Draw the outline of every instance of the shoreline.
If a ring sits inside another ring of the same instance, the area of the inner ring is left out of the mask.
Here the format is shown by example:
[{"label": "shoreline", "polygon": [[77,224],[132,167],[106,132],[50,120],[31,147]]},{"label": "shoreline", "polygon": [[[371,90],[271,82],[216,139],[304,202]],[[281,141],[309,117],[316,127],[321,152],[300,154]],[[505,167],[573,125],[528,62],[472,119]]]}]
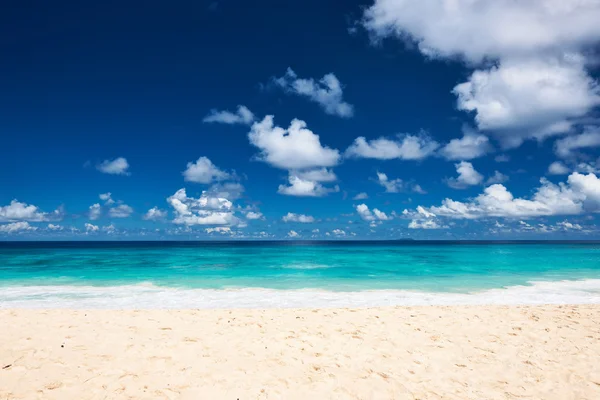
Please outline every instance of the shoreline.
[{"label": "shoreline", "polygon": [[105,310],[44,310],[22,309],[0,310],[5,329],[0,330],[0,398],[17,399],[40,398],[50,399],[143,398],[186,399],[211,398],[304,399],[308,397],[346,399],[360,398],[481,399],[500,399],[523,397],[566,400],[600,398],[600,373],[596,367],[600,354],[600,305],[550,305],[546,306],[429,306],[319,309]]},{"label": "shoreline", "polygon": [[253,288],[203,289],[164,287],[146,283],[118,286],[79,286],[71,285],[49,286],[0,286],[0,309],[20,308],[27,309],[149,309],[221,309],[244,308],[250,309],[327,308],[386,307],[395,306],[529,305],[574,304],[600,304],[600,279],[578,280],[544,281],[530,282],[530,285],[518,285],[479,291],[471,293],[436,292],[384,289],[380,290],[338,291],[319,289],[275,289]]}]

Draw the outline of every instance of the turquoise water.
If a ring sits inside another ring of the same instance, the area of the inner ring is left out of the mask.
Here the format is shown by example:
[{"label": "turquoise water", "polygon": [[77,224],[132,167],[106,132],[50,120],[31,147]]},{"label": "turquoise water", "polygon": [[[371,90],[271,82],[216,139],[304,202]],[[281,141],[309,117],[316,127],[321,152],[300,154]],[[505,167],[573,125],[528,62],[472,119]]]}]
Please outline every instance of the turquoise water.
[{"label": "turquoise water", "polygon": [[[131,243],[0,243],[0,302],[44,295],[44,290],[60,296],[59,287],[66,294],[66,288],[119,288],[136,286],[157,289],[193,289],[217,290],[255,288],[285,290],[304,289],[333,292],[352,292],[380,290],[467,294],[540,282],[576,281],[600,279],[600,244],[591,243],[545,244],[385,243],[330,243],[308,244],[273,243]],[[35,288],[34,294],[26,288]]]}]

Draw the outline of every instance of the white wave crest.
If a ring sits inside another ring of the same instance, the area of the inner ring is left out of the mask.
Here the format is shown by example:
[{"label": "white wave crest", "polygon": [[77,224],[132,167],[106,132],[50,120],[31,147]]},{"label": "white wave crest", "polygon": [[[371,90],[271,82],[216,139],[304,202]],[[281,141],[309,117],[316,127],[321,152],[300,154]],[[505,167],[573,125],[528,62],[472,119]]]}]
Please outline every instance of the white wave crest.
[{"label": "white wave crest", "polygon": [[182,289],[158,287],[146,282],[136,285],[103,287],[83,286],[32,286],[0,287],[0,308],[55,308],[78,309],[187,309],[260,308],[308,308],[355,307],[435,305],[493,305],[574,304],[600,304],[600,279],[574,281],[534,282],[527,286],[514,286],[466,294],[427,292],[400,290],[376,290],[370,291],[336,292],[321,290],[290,290],[256,289],[251,288],[215,290],[205,289]]}]

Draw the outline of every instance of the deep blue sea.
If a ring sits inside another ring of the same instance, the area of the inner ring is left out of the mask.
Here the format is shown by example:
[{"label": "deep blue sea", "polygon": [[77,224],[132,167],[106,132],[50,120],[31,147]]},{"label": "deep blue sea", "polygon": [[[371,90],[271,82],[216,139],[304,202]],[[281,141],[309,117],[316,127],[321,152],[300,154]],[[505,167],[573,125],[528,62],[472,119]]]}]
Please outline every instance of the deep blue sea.
[{"label": "deep blue sea", "polygon": [[0,242],[0,307],[159,308],[358,306],[432,304],[477,304],[600,303],[600,243],[550,242],[489,243],[481,242],[353,242],[25,242]]}]

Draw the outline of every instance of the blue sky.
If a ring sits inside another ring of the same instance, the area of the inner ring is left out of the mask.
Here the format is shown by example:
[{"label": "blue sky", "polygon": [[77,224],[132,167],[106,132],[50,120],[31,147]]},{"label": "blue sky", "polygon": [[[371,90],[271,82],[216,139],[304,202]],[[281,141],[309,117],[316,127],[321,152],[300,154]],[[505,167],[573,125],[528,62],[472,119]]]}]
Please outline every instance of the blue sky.
[{"label": "blue sky", "polygon": [[406,0],[326,2],[309,0],[301,2],[262,1],[122,2],[85,3],[64,1],[11,4],[0,14],[0,129],[2,149],[0,160],[0,240],[95,239],[396,239],[598,239],[597,214],[600,209],[600,161],[599,77],[600,3],[571,4],[555,1],[428,0],[417,3]]}]

